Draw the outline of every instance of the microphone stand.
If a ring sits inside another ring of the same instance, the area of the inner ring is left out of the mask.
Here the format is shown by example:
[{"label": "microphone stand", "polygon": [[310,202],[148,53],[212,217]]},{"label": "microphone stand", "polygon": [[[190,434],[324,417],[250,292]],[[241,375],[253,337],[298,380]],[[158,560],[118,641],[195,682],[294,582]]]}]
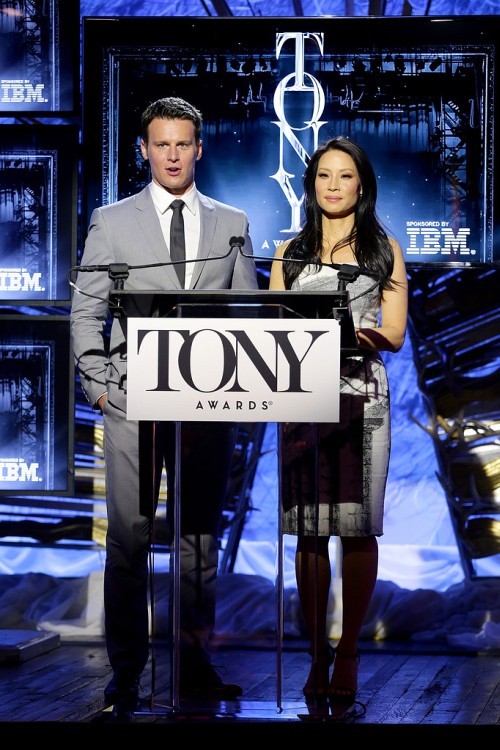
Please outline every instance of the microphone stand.
[{"label": "microphone stand", "polygon": [[129,268],[128,264],[124,263],[114,263],[109,265],[108,270],[108,275],[110,279],[114,281],[115,285],[114,288],[117,290],[122,290],[124,287],[124,280],[128,279],[129,273]]},{"label": "microphone stand", "polygon": [[338,291],[346,291],[347,284],[352,282],[356,280],[362,272],[358,267],[348,264],[341,264],[337,274],[338,282]]},{"label": "microphone stand", "polygon": [[[124,289],[124,281],[129,277],[129,266],[125,263],[114,263],[109,265],[108,272],[108,276],[114,283],[114,290],[118,290],[120,291]],[[117,308],[113,313],[115,317],[119,315],[122,302],[120,297],[118,297]]]}]

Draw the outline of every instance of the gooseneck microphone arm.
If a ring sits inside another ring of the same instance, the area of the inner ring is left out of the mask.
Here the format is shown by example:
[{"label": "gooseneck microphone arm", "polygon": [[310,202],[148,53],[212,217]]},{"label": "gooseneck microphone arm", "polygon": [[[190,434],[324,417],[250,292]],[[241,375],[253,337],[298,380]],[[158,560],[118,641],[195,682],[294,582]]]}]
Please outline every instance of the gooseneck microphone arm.
[{"label": "gooseneck microphone arm", "polygon": [[[332,269],[338,270],[338,291],[345,291],[347,284],[353,282],[361,275],[365,275],[379,282],[379,277],[371,272],[363,270],[357,266],[350,264],[337,264],[333,263],[329,264],[321,263],[322,265]],[[238,247],[243,257],[270,262],[278,261],[284,263],[300,263],[305,266],[307,264],[300,259],[279,257],[281,258],[250,255],[243,252],[242,248],[245,242],[243,237],[232,237],[230,242],[234,242],[234,245]]]},{"label": "gooseneck microphone arm", "polygon": [[151,264],[135,265],[129,265],[126,263],[111,263],[107,265],[87,265],[75,266],[69,269],[68,273],[68,277],[70,285],[76,288],[72,278],[73,273],[88,272],[104,272],[108,273],[109,278],[115,282],[115,289],[123,289],[124,282],[128,277],[130,271],[138,269],[156,268],[163,267],[174,266],[178,264],[182,264],[220,260],[229,257],[236,247],[240,251],[246,240],[242,237],[232,236],[229,241],[229,249],[227,253],[219,256],[213,256],[183,260],[160,262]]}]

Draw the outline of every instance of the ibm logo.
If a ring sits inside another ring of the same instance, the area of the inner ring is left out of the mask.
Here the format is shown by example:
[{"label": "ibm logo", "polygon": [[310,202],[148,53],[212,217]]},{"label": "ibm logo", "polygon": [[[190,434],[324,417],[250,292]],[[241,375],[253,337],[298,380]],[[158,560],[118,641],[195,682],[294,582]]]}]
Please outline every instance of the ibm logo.
[{"label": "ibm logo", "polygon": [[33,86],[29,80],[2,80],[0,83],[0,103],[6,103],[19,104],[36,103],[43,104],[48,101],[43,94],[45,86],[41,83]]}]

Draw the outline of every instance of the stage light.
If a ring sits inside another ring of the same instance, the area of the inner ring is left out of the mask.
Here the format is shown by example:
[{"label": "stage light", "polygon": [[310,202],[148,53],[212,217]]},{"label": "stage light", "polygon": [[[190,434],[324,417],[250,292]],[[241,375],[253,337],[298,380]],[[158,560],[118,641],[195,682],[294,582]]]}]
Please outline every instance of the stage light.
[{"label": "stage light", "polygon": [[442,58],[438,56],[430,63],[429,67],[432,72],[435,72],[437,68],[441,66],[443,61],[442,62]]}]

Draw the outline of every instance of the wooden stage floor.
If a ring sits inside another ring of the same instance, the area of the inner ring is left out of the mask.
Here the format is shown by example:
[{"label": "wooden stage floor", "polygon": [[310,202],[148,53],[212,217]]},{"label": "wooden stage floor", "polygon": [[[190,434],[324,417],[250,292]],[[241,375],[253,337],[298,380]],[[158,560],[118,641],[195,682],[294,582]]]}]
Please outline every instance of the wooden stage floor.
[{"label": "wooden stage floor", "polygon": [[[52,643],[36,649],[0,649],[0,722],[3,736],[22,739],[24,734],[48,740],[56,736],[83,740],[107,736],[108,732],[127,738],[138,731],[144,736],[177,732],[182,726],[185,740],[221,737],[268,740],[271,732],[283,741],[295,741],[304,733],[311,737],[328,732],[340,737],[380,739],[405,737],[412,739],[427,736],[433,739],[463,740],[472,737],[478,740],[493,730],[497,736],[500,719],[500,652],[451,650],[407,642],[362,642],[358,698],[367,707],[364,715],[349,723],[339,724],[328,719],[328,709],[320,715],[307,709],[301,692],[310,666],[305,643],[292,641],[284,643],[281,663],[274,648],[257,645],[216,648],[213,659],[223,679],[241,684],[244,692],[240,700],[229,703],[172,705],[169,672],[169,650],[165,644],[153,643],[152,659],[141,680],[141,709],[127,722],[117,721],[103,703],[102,692],[110,677],[106,652],[102,639],[84,640],[57,636]],[[281,681],[277,677],[281,668]]]}]

